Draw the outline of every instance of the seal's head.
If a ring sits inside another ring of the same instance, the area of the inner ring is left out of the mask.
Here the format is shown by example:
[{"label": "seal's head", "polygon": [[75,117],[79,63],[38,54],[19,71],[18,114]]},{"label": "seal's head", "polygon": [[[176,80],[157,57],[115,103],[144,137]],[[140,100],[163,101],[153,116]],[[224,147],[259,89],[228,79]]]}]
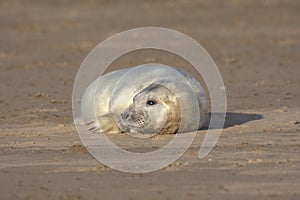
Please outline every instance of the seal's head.
[{"label": "seal's head", "polygon": [[179,128],[180,124],[180,106],[177,98],[175,94],[169,89],[163,85],[158,83],[152,83],[147,87],[133,97],[133,103],[126,109],[125,109],[121,115],[121,123],[122,129],[126,130],[134,134],[154,135],[155,134],[176,133]]}]

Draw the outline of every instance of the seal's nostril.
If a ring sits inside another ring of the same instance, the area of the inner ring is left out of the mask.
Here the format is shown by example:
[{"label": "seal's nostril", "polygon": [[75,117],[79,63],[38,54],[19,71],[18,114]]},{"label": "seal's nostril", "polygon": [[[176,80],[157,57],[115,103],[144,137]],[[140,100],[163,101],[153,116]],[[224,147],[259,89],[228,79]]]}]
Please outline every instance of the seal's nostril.
[{"label": "seal's nostril", "polygon": [[123,119],[128,119],[129,118],[129,114],[127,113],[122,113],[121,116]]}]

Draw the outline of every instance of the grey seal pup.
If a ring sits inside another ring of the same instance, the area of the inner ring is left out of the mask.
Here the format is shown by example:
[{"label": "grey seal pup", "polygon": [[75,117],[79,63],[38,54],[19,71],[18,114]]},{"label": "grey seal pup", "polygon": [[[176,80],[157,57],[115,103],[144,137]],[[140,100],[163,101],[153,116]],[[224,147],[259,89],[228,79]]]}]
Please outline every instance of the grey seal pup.
[{"label": "grey seal pup", "polygon": [[80,120],[90,131],[100,133],[117,133],[124,132],[136,135],[147,135],[188,132],[200,129],[206,121],[207,111],[207,105],[205,93],[199,82],[190,74],[180,69],[158,64],[147,64],[129,68],[117,70],[103,75],[91,83],[84,93],[81,99],[81,115]]}]

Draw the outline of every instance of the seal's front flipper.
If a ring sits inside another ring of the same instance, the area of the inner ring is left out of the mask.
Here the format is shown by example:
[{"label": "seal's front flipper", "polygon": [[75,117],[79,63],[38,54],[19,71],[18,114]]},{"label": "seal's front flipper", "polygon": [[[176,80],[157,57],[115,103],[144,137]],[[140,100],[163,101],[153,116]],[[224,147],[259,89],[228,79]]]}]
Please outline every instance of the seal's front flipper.
[{"label": "seal's front flipper", "polygon": [[99,124],[101,131],[101,132],[110,134],[119,133],[121,132],[120,129],[116,123],[112,114],[110,113],[100,116],[97,117],[97,120]]}]

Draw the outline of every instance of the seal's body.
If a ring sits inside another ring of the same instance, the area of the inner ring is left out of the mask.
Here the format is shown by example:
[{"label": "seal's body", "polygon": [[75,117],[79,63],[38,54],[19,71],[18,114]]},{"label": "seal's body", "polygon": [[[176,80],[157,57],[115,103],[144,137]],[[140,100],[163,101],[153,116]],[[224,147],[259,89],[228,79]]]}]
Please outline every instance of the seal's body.
[{"label": "seal's body", "polygon": [[157,133],[161,134],[193,131],[202,127],[206,120],[207,108],[205,93],[201,85],[193,76],[182,70],[158,64],[148,64],[126,69],[119,70],[103,75],[93,82],[86,90],[81,100],[81,118],[91,131],[109,133],[127,132],[133,134],[152,135]]}]

